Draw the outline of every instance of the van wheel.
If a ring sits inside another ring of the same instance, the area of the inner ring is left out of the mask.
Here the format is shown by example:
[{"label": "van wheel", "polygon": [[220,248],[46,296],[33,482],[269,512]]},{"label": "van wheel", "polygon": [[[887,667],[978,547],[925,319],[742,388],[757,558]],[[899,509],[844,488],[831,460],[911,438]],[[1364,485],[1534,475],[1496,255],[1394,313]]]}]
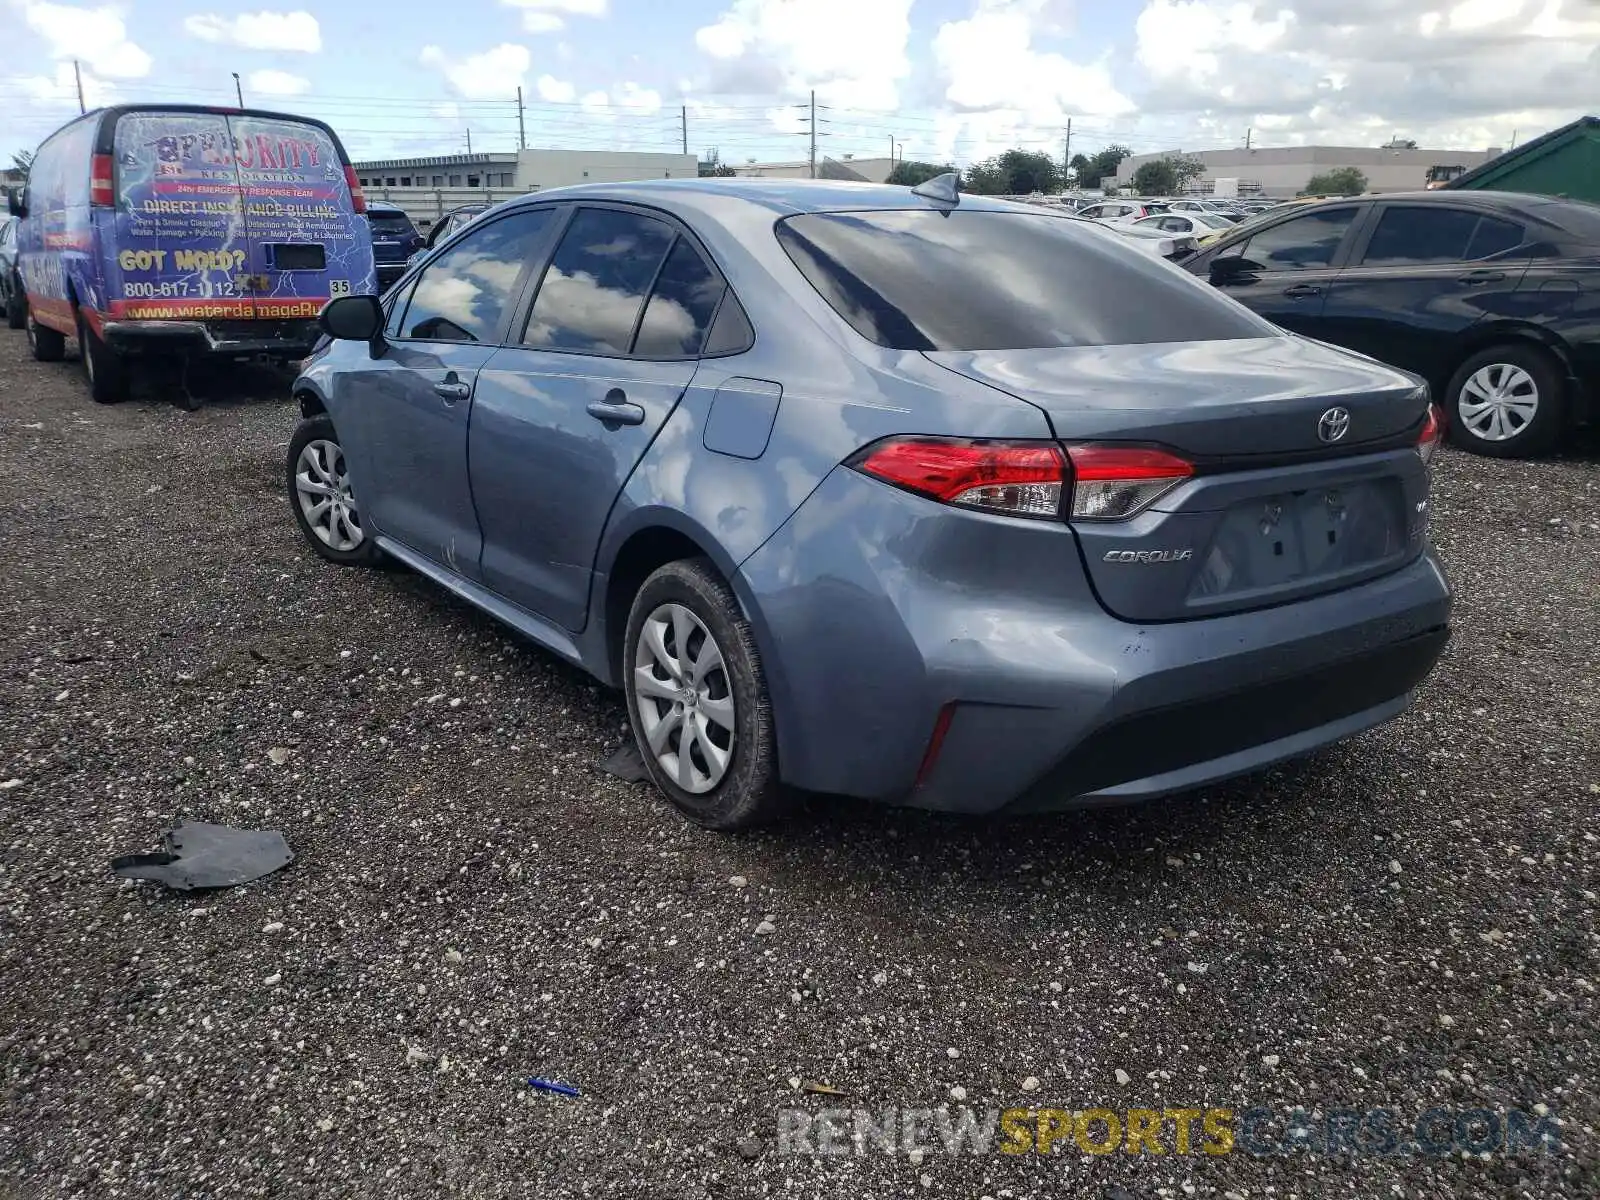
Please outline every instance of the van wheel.
[{"label": "van wheel", "polygon": [[36,316],[30,312],[27,316],[26,325],[28,345],[34,359],[41,362],[59,362],[65,358],[66,336],[56,331],[38,324]]},{"label": "van wheel", "polygon": [[80,361],[93,400],[101,404],[119,403],[128,397],[128,375],[125,361],[94,333],[80,310],[77,315],[77,333]]},{"label": "van wheel", "polygon": [[15,330],[25,328],[27,321],[27,313],[25,295],[20,291],[14,289],[8,297],[6,307],[6,319],[8,328]]},{"label": "van wheel", "polygon": [[1448,427],[1453,442],[1471,452],[1494,457],[1531,457],[1551,449],[1566,416],[1561,373],[1548,353],[1533,345],[1509,343],[1484,350],[1468,359],[1455,373],[1446,392]]},{"label": "van wheel", "polygon": [[779,782],[774,727],[763,670],[753,633],[729,587],[706,558],[669,562],[646,579],[633,602],[626,630],[622,667],[630,720],[639,750],[651,779],[686,818],[703,827],[731,832],[771,821],[788,811],[792,798]]}]

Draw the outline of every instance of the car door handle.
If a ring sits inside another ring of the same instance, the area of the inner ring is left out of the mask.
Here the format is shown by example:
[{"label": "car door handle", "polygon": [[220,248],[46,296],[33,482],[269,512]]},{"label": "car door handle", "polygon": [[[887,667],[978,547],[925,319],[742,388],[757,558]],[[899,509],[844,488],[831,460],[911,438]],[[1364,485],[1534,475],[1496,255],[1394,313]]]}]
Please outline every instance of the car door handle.
[{"label": "car door handle", "polygon": [[588,414],[596,419],[608,424],[639,425],[645,421],[645,411],[640,405],[628,402],[623,391],[614,388],[609,391],[603,401],[592,401],[585,406]]},{"label": "car door handle", "polygon": [[1290,298],[1303,298],[1321,295],[1323,290],[1319,285],[1297,284],[1284,289],[1283,295]]},{"label": "car door handle", "polygon": [[447,379],[433,385],[433,390],[449,404],[469,398],[471,389],[469,384],[453,379]]},{"label": "car door handle", "polygon": [[1497,270],[1479,270],[1470,272],[1459,277],[1461,283],[1468,286],[1474,286],[1487,283],[1502,281],[1506,278],[1506,272]]}]

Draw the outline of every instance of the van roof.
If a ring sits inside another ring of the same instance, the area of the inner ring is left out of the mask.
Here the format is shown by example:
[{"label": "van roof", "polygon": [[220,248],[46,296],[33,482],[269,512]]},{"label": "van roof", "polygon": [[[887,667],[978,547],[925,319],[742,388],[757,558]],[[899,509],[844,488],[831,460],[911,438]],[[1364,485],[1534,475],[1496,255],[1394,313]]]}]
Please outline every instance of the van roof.
[{"label": "van roof", "polygon": [[292,122],[312,126],[324,132],[332,141],[342,165],[350,165],[350,160],[336,132],[326,122],[310,117],[261,109],[226,106],[145,103],[112,106],[93,110],[53,131],[41,144],[49,141],[64,129],[79,122],[93,119],[98,121],[95,149],[96,154],[113,153],[115,129],[118,122],[123,115],[145,113],[214,114],[229,116],[245,116]]}]

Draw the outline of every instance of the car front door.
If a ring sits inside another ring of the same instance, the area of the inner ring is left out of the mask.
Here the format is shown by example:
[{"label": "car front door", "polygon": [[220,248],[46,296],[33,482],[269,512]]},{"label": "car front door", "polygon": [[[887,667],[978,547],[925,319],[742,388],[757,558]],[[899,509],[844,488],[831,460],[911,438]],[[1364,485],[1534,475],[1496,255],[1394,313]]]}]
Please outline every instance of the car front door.
[{"label": "car front door", "polygon": [[1363,206],[1355,204],[1320,208],[1256,230],[1251,236],[1225,244],[1191,269],[1208,271],[1213,284],[1276,324],[1296,332],[1322,338],[1321,319],[1325,297],[1349,244]]},{"label": "car front door", "polygon": [[393,306],[384,343],[361,368],[343,374],[332,413],[352,462],[352,480],[362,511],[379,533],[469,579],[477,576],[481,538],[467,471],[468,431],[478,373],[504,340],[521,287],[546,254],[556,214],[545,208],[520,210],[485,225],[432,261]]},{"label": "car front door", "polygon": [[665,218],[620,206],[578,206],[545,270],[520,328],[480,374],[469,441],[473,488],[483,529],[482,583],[519,606],[575,632],[584,628],[596,552],[614,501],[695,375],[702,340],[726,289],[723,281],[685,231]]},{"label": "car front door", "polygon": [[1498,214],[1434,203],[1396,202],[1378,204],[1375,220],[1328,291],[1322,318],[1325,339],[1443,383],[1459,363],[1461,334],[1488,314],[1503,314],[1528,267],[1523,226]]}]

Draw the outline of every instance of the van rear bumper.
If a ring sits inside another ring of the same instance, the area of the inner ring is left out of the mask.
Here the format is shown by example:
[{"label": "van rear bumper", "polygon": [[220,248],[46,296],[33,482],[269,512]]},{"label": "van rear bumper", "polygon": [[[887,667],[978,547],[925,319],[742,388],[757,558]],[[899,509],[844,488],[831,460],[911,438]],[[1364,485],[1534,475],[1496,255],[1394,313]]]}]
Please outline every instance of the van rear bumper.
[{"label": "van rear bumper", "polygon": [[117,352],[130,355],[197,354],[226,356],[257,355],[298,359],[309,353],[320,335],[316,320],[229,320],[207,321],[157,320],[109,320],[104,323],[102,337]]}]

